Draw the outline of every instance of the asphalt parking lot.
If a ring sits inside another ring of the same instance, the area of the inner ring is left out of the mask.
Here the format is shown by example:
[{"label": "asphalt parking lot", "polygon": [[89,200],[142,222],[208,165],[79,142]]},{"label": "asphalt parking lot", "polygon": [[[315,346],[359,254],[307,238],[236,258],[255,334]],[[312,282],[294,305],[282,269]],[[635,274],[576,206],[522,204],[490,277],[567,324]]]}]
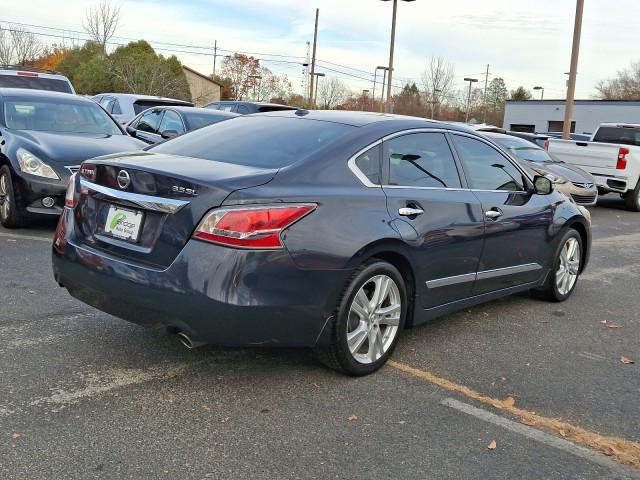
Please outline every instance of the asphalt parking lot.
[{"label": "asphalt parking lot", "polygon": [[[151,478],[287,478],[589,479],[640,478],[640,470],[621,464],[621,452],[591,448],[600,435],[640,443],[640,215],[625,211],[622,200],[606,197],[592,210],[594,242],[591,261],[573,296],[563,304],[549,304],[521,294],[449,316],[405,333],[390,365],[370,377],[352,379],[326,369],[306,351],[204,348],[188,351],[166,334],[126,323],[77,302],[53,281],[50,265],[50,240],[56,223],[42,222],[22,231],[0,231],[0,479]],[[546,419],[557,419],[585,430],[590,435],[581,446],[568,431],[523,424],[518,408]],[[474,392],[499,402],[511,396],[516,405],[503,409],[477,399]],[[623,364],[622,356],[637,363]]]}]

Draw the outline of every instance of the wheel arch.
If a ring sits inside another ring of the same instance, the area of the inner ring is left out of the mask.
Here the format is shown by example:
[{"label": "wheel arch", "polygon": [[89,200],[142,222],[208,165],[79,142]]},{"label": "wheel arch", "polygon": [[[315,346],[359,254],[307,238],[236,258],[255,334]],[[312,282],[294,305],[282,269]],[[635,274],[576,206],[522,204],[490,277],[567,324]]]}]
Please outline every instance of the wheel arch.
[{"label": "wheel arch", "polygon": [[356,268],[368,260],[377,259],[385,261],[397,268],[403,277],[407,291],[408,304],[407,309],[407,317],[405,323],[405,328],[410,328],[413,326],[414,312],[416,301],[416,279],[415,272],[410,261],[406,246],[403,241],[392,239],[375,242],[361,249],[357,253],[349,262],[349,267]]},{"label": "wheel arch", "polygon": [[584,270],[588,262],[590,254],[591,245],[590,238],[589,227],[580,220],[576,218],[571,221],[567,222],[565,231],[571,229],[575,230],[580,236],[582,244],[582,254],[580,274]]}]

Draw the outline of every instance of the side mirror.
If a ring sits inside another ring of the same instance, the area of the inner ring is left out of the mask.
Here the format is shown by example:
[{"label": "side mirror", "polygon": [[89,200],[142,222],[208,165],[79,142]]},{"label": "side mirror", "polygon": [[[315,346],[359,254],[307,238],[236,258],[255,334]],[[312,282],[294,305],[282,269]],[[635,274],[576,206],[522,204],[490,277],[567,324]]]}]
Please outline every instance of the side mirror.
[{"label": "side mirror", "polygon": [[130,126],[126,126],[126,131],[130,136],[135,137],[136,137],[136,129]]},{"label": "side mirror", "polygon": [[533,180],[534,188],[535,193],[541,195],[547,195],[553,192],[553,184],[551,180],[545,176],[540,175],[536,175]]},{"label": "side mirror", "polygon": [[170,139],[175,137],[178,136],[178,132],[175,130],[166,130],[162,132],[161,133],[161,137],[164,139]]}]

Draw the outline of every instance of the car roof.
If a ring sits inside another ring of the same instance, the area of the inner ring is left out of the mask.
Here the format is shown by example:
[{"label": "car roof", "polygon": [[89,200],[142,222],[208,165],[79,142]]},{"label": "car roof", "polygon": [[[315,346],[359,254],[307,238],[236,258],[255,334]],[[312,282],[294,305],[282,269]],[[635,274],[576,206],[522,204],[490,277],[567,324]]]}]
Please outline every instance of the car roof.
[{"label": "car roof", "polygon": [[230,100],[221,100],[219,101],[214,101],[208,104],[210,105],[215,104],[239,104],[252,105],[261,106],[280,107],[284,107],[292,109],[296,109],[296,107],[291,106],[287,105],[267,102],[254,102],[250,101]]},{"label": "car roof", "polygon": [[135,100],[155,100],[176,102],[180,102],[186,104],[192,103],[187,101],[167,97],[147,95],[143,95],[128,93],[115,93],[105,92],[94,95],[94,97],[103,96],[112,96],[116,98]]},{"label": "car roof", "polygon": [[603,123],[598,126],[600,127],[606,127],[623,128],[636,129],[640,129],[640,124],[622,123]]},{"label": "car roof", "polygon": [[27,97],[35,99],[39,98],[56,99],[60,99],[84,102],[90,102],[96,104],[91,99],[75,94],[63,92],[58,92],[46,90],[29,89],[21,88],[0,88],[0,97],[8,98],[11,97],[20,97],[25,98]]},{"label": "car roof", "polygon": [[473,130],[463,125],[460,125],[417,117],[401,115],[372,112],[351,111],[345,110],[306,110],[300,109],[295,111],[289,110],[254,113],[252,117],[259,116],[301,118],[345,124],[358,127],[377,123],[388,122],[393,122],[397,128],[442,128],[465,132],[475,133]]}]

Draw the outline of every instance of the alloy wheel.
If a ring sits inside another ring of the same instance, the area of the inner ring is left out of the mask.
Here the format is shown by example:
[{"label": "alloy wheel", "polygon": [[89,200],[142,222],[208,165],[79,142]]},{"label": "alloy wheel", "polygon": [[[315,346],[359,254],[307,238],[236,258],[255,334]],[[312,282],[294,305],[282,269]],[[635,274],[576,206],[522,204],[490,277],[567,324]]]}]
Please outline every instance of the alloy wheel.
[{"label": "alloy wheel", "polygon": [[569,237],[560,251],[560,260],[558,268],[556,272],[556,287],[561,295],[567,295],[572,289],[576,282],[579,273],[581,257],[580,246],[576,238]]},{"label": "alloy wheel", "polygon": [[10,212],[10,199],[8,183],[9,181],[8,177],[5,173],[0,176],[0,216],[4,219],[8,219]]},{"label": "alloy wheel", "polygon": [[402,307],[402,299],[396,282],[387,275],[376,275],[371,278],[359,289],[352,302],[349,312],[347,327],[347,343],[352,356],[358,362],[364,364],[370,364],[381,358],[391,347],[398,333]]}]

